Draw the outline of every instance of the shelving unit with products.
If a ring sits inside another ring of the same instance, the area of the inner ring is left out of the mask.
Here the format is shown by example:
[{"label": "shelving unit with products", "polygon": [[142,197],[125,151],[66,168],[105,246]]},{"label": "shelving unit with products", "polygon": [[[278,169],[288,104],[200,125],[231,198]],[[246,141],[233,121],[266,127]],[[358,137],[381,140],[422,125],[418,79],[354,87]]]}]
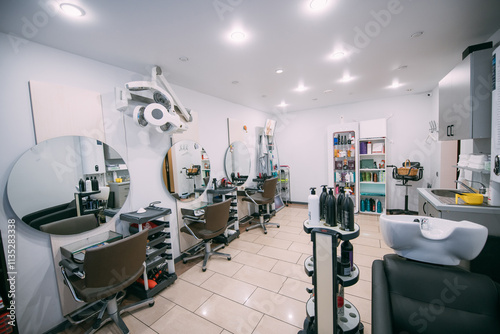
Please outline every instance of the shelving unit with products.
[{"label": "shelving unit with products", "polygon": [[333,169],[335,189],[335,193],[339,194],[339,188],[350,189],[353,197],[357,195],[356,176],[356,139],[354,131],[333,132],[333,148],[334,162]]},{"label": "shelving unit with products", "polygon": [[383,136],[379,138],[365,138],[359,140],[359,155],[360,165],[358,177],[359,181],[359,212],[367,214],[380,214],[384,212],[386,208],[386,167],[386,140]]},{"label": "shelving unit with products", "polygon": [[280,176],[281,192],[281,196],[284,203],[287,207],[291,199],[290,180],[290,167],[286,165],[281,165],[280,168]]},{"label": "shelving unit with products", "polygon": [[120,214],[120,219],[129,223],[129,230],[131,234],[138,233],[144,229],[148,229],[148,242],[146,254],[146,277],[143,276],[144,283],[136,282],[128,288],[141,298],[149,298],[157,294],[165,288],[173,283],[177,278],[175,271],[170,223],[167,217],[172,213],[170,208],[155,207],[155,201],[145,208],[145,213],[132,212]]}]

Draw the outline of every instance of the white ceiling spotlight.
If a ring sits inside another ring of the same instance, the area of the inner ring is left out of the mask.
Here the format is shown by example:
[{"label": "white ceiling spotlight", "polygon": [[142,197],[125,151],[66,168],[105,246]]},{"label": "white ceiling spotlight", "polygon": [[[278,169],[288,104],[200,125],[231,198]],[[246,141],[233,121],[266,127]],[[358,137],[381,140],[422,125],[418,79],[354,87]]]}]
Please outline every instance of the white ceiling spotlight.
[{"label": "white ceiling spotlight", "polygon": [[345,53],[341,51],[337,51],[332,54],[331,54],[330,58],[335,59],[333,60],[338,60],[343,58],[345,55]]},{"label": "white ceiling spotlight", "polygon": [[309,0],[309,5],[310,9],[315,10],[320,10],[325,8],[328,2],[328,0]]},{"label": "white ceiling spotlight", "polygon": [[60,8],[63,12],[65,14],[69,16],[76,17],[80,17],[85,15],[85,11],[81,8],[80,7],[73,4],[67,3],[62,3],[61,5],[60,3]]},{"label": "white ceiling spotlight", "polygon": [[341,79],[340,78],[339,82],[346,83],[351,81],[355,79],[356,78],[352,76],[348,73],[345,73]]},{"label": "white ceiling spotlight", "polygon": [[296,89],[294,90],[298,92],[303,92],[307,90],[309,88],[303,85],[305,84],[300,83]]},{"label": "white ceiling spotlight", "polygon": [[235,41],[236,42],[241,42],[245,40],[246,38],[246,34],[244,32],[240,31],[233,31],[230,35],[231,40]]},{"label": "white ceiling spotlight", "polygon": [[289,105],[284,101],[283,101],[277,106],[283,108]]},{"label": "white ceiling spotlight", "polygon": [[400,87],[404,84],[399,83],[398,79],[394,79],[392,83],[388,88],[395,89]]}]

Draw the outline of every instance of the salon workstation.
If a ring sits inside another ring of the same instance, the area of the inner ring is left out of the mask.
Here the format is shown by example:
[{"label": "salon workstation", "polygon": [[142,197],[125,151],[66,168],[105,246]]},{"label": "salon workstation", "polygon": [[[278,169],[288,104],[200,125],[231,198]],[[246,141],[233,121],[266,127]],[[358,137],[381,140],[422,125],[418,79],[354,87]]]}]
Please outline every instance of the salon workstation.
[{"label": "salon workstation", "polygon": [[133,3],[113,0],[100,3],[46,0],[31,2],[8,0],[0,4],[1,131],[0,186],[3,194],[0,209],[0,333],[227,333],[366,334],[413,333],[500,333],[500,100],[497,86],[500,76],[496,60],[500,50],[499,2],[493,0],[387,1],[379,0],[363,3],[326,0],[226,1]]}]

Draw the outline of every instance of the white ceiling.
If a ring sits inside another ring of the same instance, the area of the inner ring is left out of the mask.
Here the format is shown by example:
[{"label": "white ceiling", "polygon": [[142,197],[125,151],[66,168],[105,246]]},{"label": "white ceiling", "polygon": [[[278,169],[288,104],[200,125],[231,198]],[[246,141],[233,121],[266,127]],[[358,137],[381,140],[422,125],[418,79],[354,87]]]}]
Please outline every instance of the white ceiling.
[{"label": "white ceiling", "polygon": [[[51,5],[63,2],[62,0],[2,0],[0,6],[0,31],[149,76],[151,65],[161,66],[169,82],[262,111],[297,111],[362,100],[427,92],[435,88],[439,80],[461,60],[461,53],[467,46],[484,42],[500,28],[500,0],[329,0],[324,11],[312,11],[309,6],[310,0],[108,0],[103,1],[63,0],[77,4],[86,11],[86,15],[78,18],[70,18],[55,11]],[[230,40],[229,35],[236,28],[244,30],[248,38],[238,44]],[[346,57],[336,60],[329,57],[338,50],[346,52]],[[354,79],[346,83],[338,82],[348,72]],[[302,93],[295,90],[300,83],[309,88]],[[402,85],[398,88],[388,88],[395,80]],[[423,35],[417,38],[410,37],[414,32],[422,31]],[[277,107],[283,100],[289,105],[285,108]],[[276,68],[285,69],[283,74],[275,74]],[[190,61],[180,62],[179,57],[188,57]],[[404,70],[397,68],[407,66]]]}]

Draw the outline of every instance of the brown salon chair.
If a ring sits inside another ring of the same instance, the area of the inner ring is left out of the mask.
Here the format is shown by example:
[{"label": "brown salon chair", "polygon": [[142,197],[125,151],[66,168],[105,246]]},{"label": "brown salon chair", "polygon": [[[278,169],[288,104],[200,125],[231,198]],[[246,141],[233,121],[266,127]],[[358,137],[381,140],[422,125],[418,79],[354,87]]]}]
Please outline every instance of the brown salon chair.
[{"label": "brown salon chair", "polygon": [[80,233],[88,231],[97,228],[99,225],[97,220],[94,214],[86,215],[64,219],[56,221],[51,223],[45,224],[40,226],[40,230],[47,233],[59,235],[71,235]]},{"label": "brown salon chair", "polygon": [[[249,195],[245,192],[247,196],[242,199],[244,201],[254,203],[257,207],[257,213],[256,215],[259,219],[259,224],[246,228],[246,231],[256,228],[260,227],[264,230],[264,234],[267,234],[267,225],[273,225],[279,227],[281,226],[276,223],[270,223],[269,221],[271,217],[271,204],[274,203],[274,200],[276,192],[276,187],[278,179],[277,177],[274,178],[266,179],[262,187],[262,191],[256,192],[255,194]],[[262,214],[259,206],[264,205],[266,206],[266,212]]]},{"label": "brown salon chair", "polygon": [[185,263],[189,260],[197,258],[204,257],[202,267],[202,271],[205,272],[208,259],[213,255],[225,256],[227,260],[231,260],[231,254],[221,253],[216,251],[224,247],[224,244],[211,248],[212,239],[223,234],[225,232],[229,218],[231,199],[225,201],[207,206],[202,220],[195,217],[187,216],[183,216],[184,224],[180,231],[182,232],[190,234],[198,240],[203,240],[204,248],[204,252],[188,257],[183,258],[183,263]]},{"label": "brown salon chair", "polygon": [[[79,324],[91,318],[97,314],[97,318],[92,326],[86,333],[94,333],[106,323],[112,319],[123,333],[130,333],[120,315],[124,312],[129,312],[146,305],[153,306],[155,300],[151,298],[146,299],[119,309],[117,301],[124,298],[123,290],[135,282],[144,272],[144,262],[146,258],[146,250],[148,231],[143,231],[129,237],[103,246],[87,249],[85,255],[82,268],[67,258],[59,262],[64,279],[76,301],[90,303],[87,307],[77,311],[67,317],[72,324]],[[80,314],[86,314],[83,318]]]}]

